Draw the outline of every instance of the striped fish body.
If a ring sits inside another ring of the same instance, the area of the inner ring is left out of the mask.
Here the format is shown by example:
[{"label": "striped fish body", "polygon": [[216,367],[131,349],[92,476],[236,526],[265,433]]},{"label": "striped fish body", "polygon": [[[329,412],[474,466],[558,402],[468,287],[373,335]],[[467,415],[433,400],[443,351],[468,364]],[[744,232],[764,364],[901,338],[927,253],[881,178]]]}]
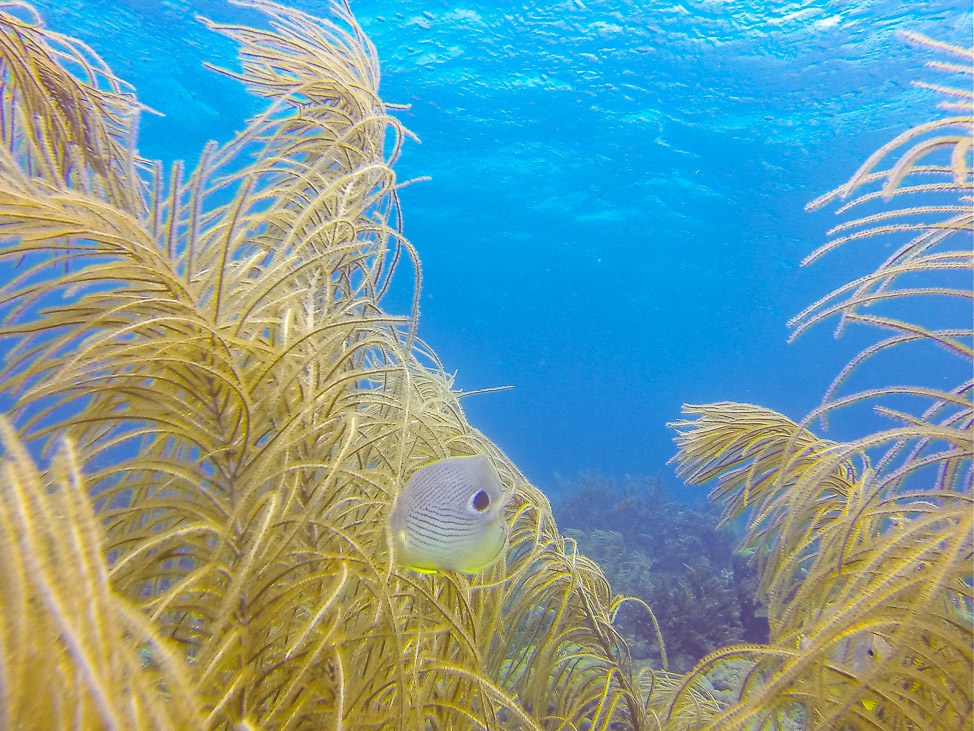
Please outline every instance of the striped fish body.
[{"label": "striped fish body", "polygon": [[475,574],[502,557],[507,544],[508,526],[504,518],[504,507],[512,495],[504,487],[495,469],[485,456],[445,458],[423,466],[409,478],[395,500],[389,520],[392,545],[397,562],[416,571],[429,572],[449,570]]}]

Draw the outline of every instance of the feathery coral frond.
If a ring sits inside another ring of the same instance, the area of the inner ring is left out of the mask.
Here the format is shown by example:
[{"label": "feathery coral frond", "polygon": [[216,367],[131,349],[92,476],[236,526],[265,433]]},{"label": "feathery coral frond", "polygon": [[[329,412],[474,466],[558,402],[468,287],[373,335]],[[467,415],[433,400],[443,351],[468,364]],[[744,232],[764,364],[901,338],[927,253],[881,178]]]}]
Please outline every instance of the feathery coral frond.
[{"label": "feathery coral frond", "polygon": [[[826,295],[793,318],[789,324],[795,328],[792,339],[826,318],[840,315],[836,333],[841,334],[849,323],[859,323],[891,331],[895,336],[855,357],[827,391],[820,413],[822,421],[833,407],[836,390],[865,362],[894,348],[916,353],[929,342],[969,363],[972,356],[971,294],[970,281],[974,265],[974,95],[971,85],[974,74],[974,51],[941,43],[911,32],[903,35],[911,42],[961,59],[965,64],[932,62],[928,66],[962,78],[960,87],[919,84],[951,99],[949,110],[955,114],[913,127],[877,150],[844,185],[808,204],[812,210],[839,199],[848,201],[837,212],[844,214],[855,208],[873,210],[831,229],[832,240],[812,253],[803,263],[810,263],[826,253],[851,242],[879,237],[894,251],[874,271]],[[921,298],[938,298],[937,312],[954,319],[931,328],[917,306],[912,308],[913,319],[903,319],[904,306],[892,307],[900,299],[906,306]],[[881,201],[898,205],[876,208]],[[887,305],[888,315],[876,310]]]},{"label": "feathery coral frond", "polygon": [[144,109],[92,51],[75,39],[39,28],[37,16],[29,5],[14,2],[0,4],[3,20],[0,24],[0,55],[5,60],[0,75],[0,134],[4,143],[0,152],[0,167],[10,174],[18,167],[49,184],[63,186],[98,197],[133,213],[142,211],[144,203],[136,175],[146,164],[135,154],[133,144],[139,110]]},{"label": "feathery coral frond", "polygon": [[[723,730],[779,727],[783,721],[815,729],[955,729],[968,727],[974,718],[974,691],[970,683],[974,656],[972,555],[974,551],[974,406],[970,379],[952,386],[880,384],[842,397],[837,392],[855,371],[881,354],[906,359],[912,347],[932,344],[947,358],[960,358],[969,373],[971,359],[970,276],[972,271],[974,108],[974,52],[909,34],[909,40],[962,59],[966,65],[934,63],[934,69],[966,75],[966,88],[923,85],[951,99],[940,107],[958,114],[909,129],[871,156],[849,182],[809,205],[810,209],[855,195],[838,212],[919,197],[921,203],[868,213],[832,229],[838,236],[809,256],[805,263],[849,242],[908,235],[874,272],[841,286],[794,318],[795,337],[820,321],[839,314],[838,334],[851,322],[893,333],[860,353],[837,375],[822,404],[799,425],[770,410],[746,404],[723,403],[684,407],[695,418],[678,422],[678,472],[692,484],[718,479],[710,497],[723,504],[727,520],[749,511],[745,549],[757,552],[771,628],[771,646],[729,648],[707,658],[670,694],[669,718],[686,715],[690,695],[710,676],[734,667],[740,676],[737,699],[718,714],[697,715],[700,727]],[[869,401],[896,425],[844,444],[822,440],[808,430],[809,423],[840,408]],[[915,413],[890,406],[890,399],[907,397],[922,405]],[[910,307],[921,297],[938,297],[942,305],[934,310]],[[896,300],[901,304],[890,314],[872,310]],[[895,151],[906,148],[886,169],[876,171]]]},{"label": "feathery coral frond", "polygon": [[[326,21],[262,0],[240,3],[265,13],[270,30],[205,23],[239,44],[242,71],[228,72],[269,105],[228,145],[206,147],[195,170],[162,178],[161,166],[136,165],[134,150],[115,122],[121,117],[88,78],[58,68],[57,83],[89,101],[64,123],[69,140],[89,129],[107,130],[107,141],[72,176],[36,174],[30,161],[47,142],[22,126],[11,127],[13,156],[0,166],[0,258],[24,261],[23,270],[0,294],[5,319],[0,334],[11,345],[2,387],[16,398],[16,417],[27,441],[49,445],[66,434],[89,469],[90,492],[105,533],[111,587],[141,606],[151,625],[180,645],[205,715],[202,727],[321,728],[568,728],[586,723],[650,728],[624,645],[610,624],[613,599],[599,568],[568,549],[556,530],[547,502],[488,440],[467,425],[450,380],[415,335],[416,307],[407,319],[388,314],[379,301],[402,254],[416,255],[398,231],[397,181],[391,169],[405,132],[377,95],[378,69],[374,51],[345,5]],[[384,533],[390,503],[407,476],[430,458],[485,453],[514,492],[510,558],[474,580],[460,575],[418,576],[393,564]],[[59,58],[52,48],[69,42],[3,15],[4,33],[30,39],[39,58]],[[8,104],[24,115],[48,97],[16,95]]]},{"label": "feathery coral frond", "polygon": [[[758,551],[771,630],[771,656],[758,658],[746,648],[728,649],[723,655],[704,659],[672,701],[677,705],[696,677],[724,662],[748,660],[757,663],[751,675],[762,680],[741,687],[741,701],[716,720],[713,729],[742,729],[770,722],[778,714],[800,712],[817,728],[832,728],[852,722],[894,728],[960,729],[974,717],[974,698],[966,679],[971,668],[971,560],[974,507],[970,489],[945,478],[958,472],[949,465],[970,464],[973,457],[970,430],[951,433],[922,424],[891,430],[847,444],[817,440],[808,430],[771,411],[750,405],[729,403],[686,407],[698,419],[679,422],[679,470],[692,484],[718,478],[711,498],[724,503],[728,518],[751,509],[745,548]],[[939,438],[951,446],[924,459],[914,456],[889,473],[875,471],[867,453],[881,447]]]},{"label": "feathery coral frond", "polygon": [[0,440],[5,452],[0,458],[0,537],[3,559],[0,570],[0,725],[4,728],[178,729],[196,726],[202,721],[186,667],[135,608],[112,592],[102,551],[101,538],[71,448],[62,448],[47,476],[38,471],[7,421],[0,419]]}]

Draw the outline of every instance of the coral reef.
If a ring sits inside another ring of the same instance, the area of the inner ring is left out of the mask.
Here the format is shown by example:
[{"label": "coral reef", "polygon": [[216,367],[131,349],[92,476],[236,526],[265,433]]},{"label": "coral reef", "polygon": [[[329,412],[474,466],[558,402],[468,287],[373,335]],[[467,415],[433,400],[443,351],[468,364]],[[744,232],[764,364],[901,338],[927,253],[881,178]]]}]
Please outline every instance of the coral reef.
[{"label": "coral reef", "polygon": [[[715,649],[685,675],[635,664],[615,624],[627,598],[612,594],[602,570],[557,531],[547,500],[492,443],[468,424],[450,379],[416,332],[417,311],[402,319],[381,305],[399,259],[416,255],[399,230],[394,162],[406,133],[379,97],[376,52],[344,4],[323,20],[263,0],[240,2],[265,14],[267,29],[207,24],[238,43],[242,68],[233,75],[268,106],[227,144],[206,146],[195,168],[164,168],[137,155],[138,101],[88,48],[45,28],[22,2],[0,7],[0,263],[11,276],[0,291],[0,335],[5,351],[0,394],[12,407],[0,458],[0,722],[10,728],[477,729],[957,729],[972,722],[972,383],[877,386],[849,395],[836,395],[869,360],[922,348],[970,364],[972,52],[912,37],[951,58],[937,69],[966,75],[964,87],[929,86],[950,114],[905,133],[875,154],[848,184],[820,200],[849,199],[840,210],[872,207],[811,258],[847,243],[904,237],[875,272],[859,277],[798,316],[796,333],[830,316],[890,333],[849,363],[819,409],[801,424],[758,406],[725,403],[689,407],[679,435],[679,472],[693,484],[718,479],[712,495],[727,519],[748,515],[743,549],[755,558],[771,641]],[[433,458],[485,454],[512,495],[508,557],[474,578],[452,572],[418,576],[392,561],[385,529],[391,503],[409,475]],[[895,425],[847,444],[827,441],[811,432],[812,421],[848,404],[870,402]],[[961,324],[903,319],[916,297],[965,301]],[[714,536],[684,523],[672,550],[705,555]],[[600,527],[592,548],[624,550],[631,525],[611,534]],[[693,592],[720,594],[714,572],[687,570]],[[655,555],[627,566],[644,583]],[[901,146],[909,146],[884,169],[877,168]],[[921,203],[888,209],[910,196]]]},{"label": "coral reef", "polygon": [[[627,478],[621,485],[598,475],[582,475],[577,480],[562,485],[552,499],[552,511],[565,535],[576,540],[580,550],[599,564],[615,591],[644,601],[651,607],[663,637],[669,670],[687,672],[700,658],[719,647],[736,642],[766,642],[768,628],[756,601],[755,567],[733,552],[740,537],[731,525],[718,531],[719,512],[712,505],[690,506],[667,498],[659,478]],[[650,660],[658,668],[663,660],[655,626],[644,609],[634,603],[620,611],[617,624],[637,662]]]},{"label": "coral reef", "polygon": [[[183,728],[523,728],[651,726],[622,641],[610,623],[614,602],[602,573],[557,534],[546,500],[489,441],[468,425],[449,378],[416,336],[416,318],[389,315],[380,303],[400,258],[414,254],[398,230],[397,182],[391,168],[405,132],[377,96],[378,68],[373,49],[345,5],[324,21],[262,0],[241,3],[266,14],[268,29],[207,25],[238,43],[242,71],[230,72],[268,107],[228,144],[207,146],[195,168],[166,171],[135,152],[139,103],[85,46],[45,29],[22,4],[0,11],[3,146],[0,150],[0,257],[13,275],[0,294],[5,361],[0,384],[22,443],[41,451],[66,440],[83,475],[101,529],[73,532],[104,601],[60,604],[49,613],[93,635],[84,653],[70,651],[69,635],[44,632],[35,641],[64,648],[51,654],[50,695],[7,698],[8,725],[17,728],[64,714],[60,699],[93,697],[106,711],[85,728],[167,726],[167,694],[180,694],[175,709],[199,718]],[[507,510],[511,526],[509,559],[472,579],[460,574],[418,575],[393,563],[385,533],[391,501],[411,472],[431,459],[470,454],[487,455],[514,496]],[[118,614],[143,618],[153,637],[166,638],[183,668],[152,685],[159,702],[138,704],[136,720],[111,716],[117,683],[148,647],[146,663],[162,662],[161,643],[117,631]],[[12,672],[23,674],[34,647],[23,647],[23,618],[32,596],[16,576],[1,598]],[[26,482],[24,502],[40,521],[45,485],[62,483],[54,469]],[[25,461],[11,436],[2,464],[7,472]],[[66,516],[70,524],[87,516],[79,506]],[[89,590],[81,570],[72,588]]]}]

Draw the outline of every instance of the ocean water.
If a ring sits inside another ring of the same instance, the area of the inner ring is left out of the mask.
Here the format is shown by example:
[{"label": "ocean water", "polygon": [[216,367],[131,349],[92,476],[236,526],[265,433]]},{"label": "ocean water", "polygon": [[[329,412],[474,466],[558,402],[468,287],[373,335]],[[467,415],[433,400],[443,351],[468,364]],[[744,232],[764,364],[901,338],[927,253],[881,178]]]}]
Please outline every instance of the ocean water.
[{"label": "ocean water", "polygon": [[[738,399],[771,407],[797,419],[817,405],[833,377],[874,335],[852,331],[836,342],[826,324],[788,345],[786,321],[830,289],[870,270],[888,251],[865,245],[847,248],[805,269],[798,266],[835,221],[832,211],[805,213],[805,203],[845,181],[873,150],[905,129],[934,115],[932,94],[910,84],[933,75],[923,67],[931,52],[908,45],[896,31],[907,28],[947,42],[971,45],[971,0],[668,2],[610,0],[557,2],[474,2],[355,0],[351,7],[379,51],[383,100],[410,106],[396,114],[422,143],[408,142],[397,170],[401,180],[430,177],[402,190],[405,233],[422,257],[421,333],[465,391],[513,386],[507,391],[469,396],[463,403],[469,419],[507,452],[531,480],[549,492],[578,474],[660,475],[666,484],[678,484],[667,462],[674,450],[668,422],[680,417],[680,404]],[[195,21],[197,13],[221,22],[257,23],[259,16],[221,0],[36,0],[47,26],[83,39],[159,114],[144,116],[139,150],[148,157],[194,161],[206,140],[226,141],[259,106],[236,83],[203,68],[204,61],[233,69],[234,47]],[[875,425],[869,412],[852,412],[831,424],[831,438],[858,436]],[[408,271],[387,306],[395,312],[409,311]],[[941,367],[932,361],[900,364],[902,379]],[[327,2],[293,1],[301,9],[327,15]],[[863,374],[882,382],[892,374]]]}]

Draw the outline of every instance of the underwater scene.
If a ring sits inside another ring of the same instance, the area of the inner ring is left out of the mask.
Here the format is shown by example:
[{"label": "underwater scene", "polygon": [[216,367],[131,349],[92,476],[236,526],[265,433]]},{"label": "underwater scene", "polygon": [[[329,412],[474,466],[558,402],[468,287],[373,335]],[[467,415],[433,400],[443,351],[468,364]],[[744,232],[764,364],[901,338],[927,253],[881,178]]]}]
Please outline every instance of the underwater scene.
[{"label": "underwater scene", "polygon": [[30,0],[0,6],[0,729],[355,729],[535,731],[963,731],[974,726],[974,9],[968,1],[580,0],[494,3],[400,0]]}]

